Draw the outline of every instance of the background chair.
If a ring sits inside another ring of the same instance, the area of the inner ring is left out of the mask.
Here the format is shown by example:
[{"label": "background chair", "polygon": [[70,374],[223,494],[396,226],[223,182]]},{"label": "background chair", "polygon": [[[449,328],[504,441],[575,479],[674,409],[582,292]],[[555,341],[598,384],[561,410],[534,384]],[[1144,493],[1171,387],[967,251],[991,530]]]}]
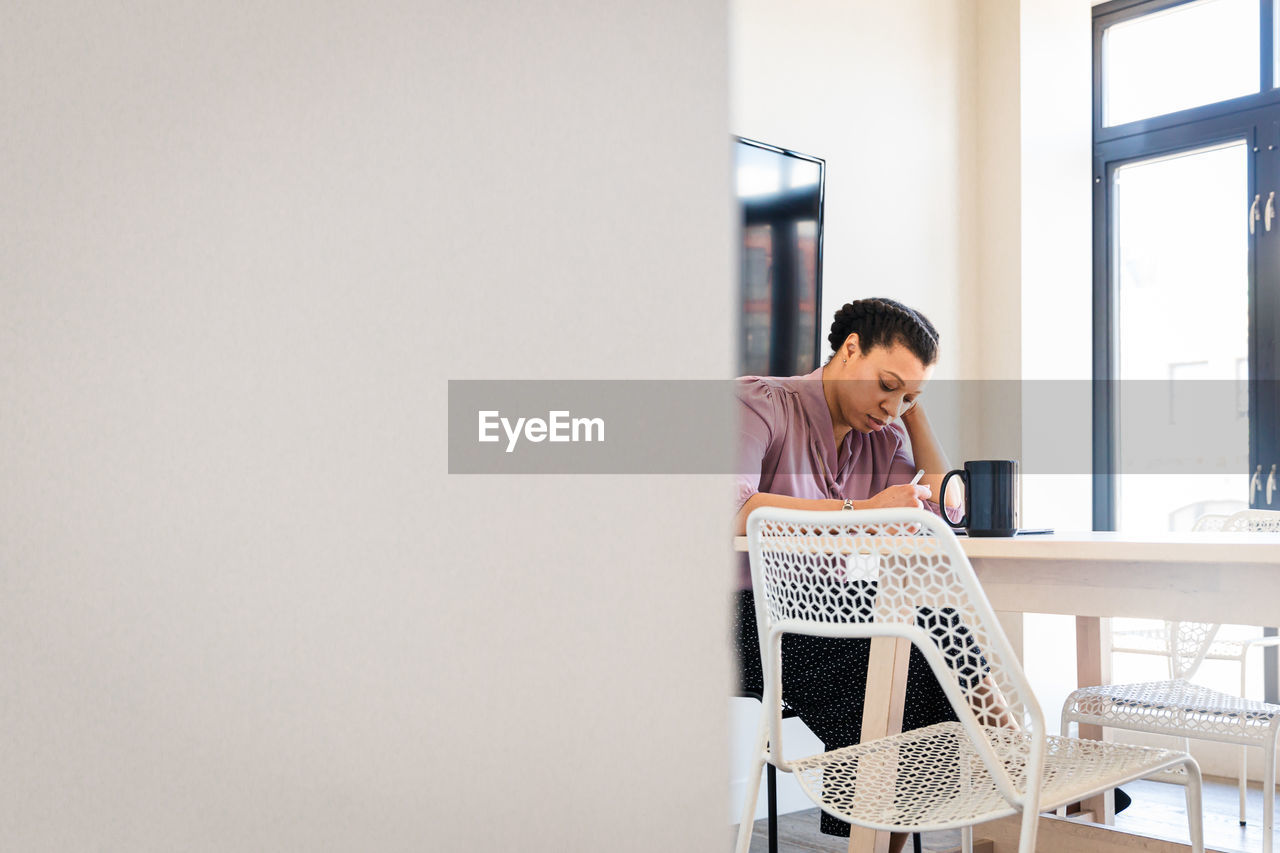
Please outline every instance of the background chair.
[{"label": "background chair", "polygon": [[[1166,681],[1109,685],[1081,688],[1068,696],[1063,708],[1062,729],[1065,736],[1072,722],[1182,737],[1261,747],[1264,753],[1263,820],[1263,853],[1272,851],[1276,743],[1280,728],[1280,706],[1247,700],[1191,683],[1182,678]],[[1149,774],[1148,778],[1182,783],[1185,778],[1175,774]]]},{"label": "background chair", "polygon": [[[1188,821],[1193,851],[1202,852],[1199,768],[1187,753],[1045,735],[1043,714],[990,605],[952,531],[941,519],[920,509],[808,512],[768,507],[752,512],[747,527],[765,687],[754,768],[739,829],[737,853],[748,851],[761,764],[795,774],[804,792],[823,810],[850,823],[879,830],[916,832],[961,828],[963,848],[971,850],[973,824],[1020,814],[1019,853],[1034,851],[1040,810],[1068,804],[1156,771],[1185,767]],[[800,759],[786,759],[781,730],[781,636],[786,633],[907,640],[920,650],[947,695],[958,720],[879,738]]]},{"label": "background chair", "polygon": [[[1225,639],[1217,636],[1221,625],[1210,623],[1182,622],[1166,622],[1156,627],[1112,632],[1112,653],[1146,654],[1167,657],[1169,664],[1169,681],[1164,683],[1169,691],[1175,690],[1170,685],[1178,681],[1191,682],[1203,662],[1208,660],[1233,662],[1240,667],[1240,698],[1247,698],[1247,667],[1250,651],[1280,645],[1280,637],[1256,637],[1240,639]],[[1244,510],[1229,514],[1209,514],[1197,518],[1192,531],[1263,532],[1280,532],[1280,511]],[[1238,784],[1239,822],[1245,826],[1247,819],[1246,806],[1248,767],[1248,746],[1239,746]],[[1169,777],[1163,781],[1179,782],[1179,778]],[[1188,749],[1190,737],[1183,737]]]}]

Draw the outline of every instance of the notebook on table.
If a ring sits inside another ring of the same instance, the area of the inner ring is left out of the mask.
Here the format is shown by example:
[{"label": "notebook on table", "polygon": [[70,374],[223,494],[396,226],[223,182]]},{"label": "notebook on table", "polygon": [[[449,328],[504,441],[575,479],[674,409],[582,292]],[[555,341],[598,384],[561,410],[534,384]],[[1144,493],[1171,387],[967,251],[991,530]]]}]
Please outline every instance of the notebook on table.
[{"label": "notebook on table", "polygon": [[[1015,531],[1014,536],[1023,536],[1054,533],[1054,528],[1029,528],[1027,529],[1019,529]],[[968,533],[963,529],[955,529],[955,534],[960,537],[967,537]],[[983,538],[1013,538],[1011,537],[980,537]]]}]

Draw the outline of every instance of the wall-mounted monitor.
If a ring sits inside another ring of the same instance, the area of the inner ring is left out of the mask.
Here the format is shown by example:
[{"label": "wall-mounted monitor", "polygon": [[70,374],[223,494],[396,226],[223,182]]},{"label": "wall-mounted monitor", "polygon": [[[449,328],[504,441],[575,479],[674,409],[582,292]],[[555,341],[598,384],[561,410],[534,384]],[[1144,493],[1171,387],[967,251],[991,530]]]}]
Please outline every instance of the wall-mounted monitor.
[{"label": "wall-mounted monitor", "polygon": [[752,140],[736,138],[736,184],[741,226],[741,325],[739,339],[738,375],[800,375],[817,368],[821,354],[819,313],[821,301],[823,202],[825,164],[822,159]]}]

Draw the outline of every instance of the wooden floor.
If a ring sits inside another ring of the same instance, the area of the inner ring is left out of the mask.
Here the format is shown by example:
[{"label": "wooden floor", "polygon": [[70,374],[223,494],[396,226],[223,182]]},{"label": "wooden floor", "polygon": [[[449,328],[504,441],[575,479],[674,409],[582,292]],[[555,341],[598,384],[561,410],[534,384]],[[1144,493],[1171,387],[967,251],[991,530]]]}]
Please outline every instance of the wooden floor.
[{"label": "wooden floor", "polygon": [[[1212,849],[1253,853],[1261,850],[1261,788],[1255,782],[1248,791],[1248,826],[1239,827],[1237,790],[1234,780],[1205,779],[1204,792],[1204,829],[1206,846]],[[1157,782],[1139,781],[1125,785],[1124,789],[1133,799],[1132,805],[1117,817],[1116,826],[1121,829],[1175,839],[1187,839],[1184,792],[1181,787]],[[819,830],[819,811],[813,810],[782,815],[779,819],[779,853],[789,851],[847,851],[847,839],[822,835]],[[927,834],[922,835],[922,848],[933,853],[959,848],[959,830]],[[767,819],[756,822],[750,853],[768,853],[768,832]],[[1280,833],[1273,832],[1276,849],[1280,851]],[[975,832],[975,839],[983,836],[979,827]],[[909,842],[905,850],[910,853]]]}]

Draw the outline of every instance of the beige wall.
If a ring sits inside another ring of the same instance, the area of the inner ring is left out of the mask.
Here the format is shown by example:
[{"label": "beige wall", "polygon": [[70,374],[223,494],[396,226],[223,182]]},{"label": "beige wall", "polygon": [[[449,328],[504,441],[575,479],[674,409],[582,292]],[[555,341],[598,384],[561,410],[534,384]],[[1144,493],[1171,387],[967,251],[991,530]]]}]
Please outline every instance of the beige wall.
[{"label": "beige wall", "polygon": [[834,311],[850,299],[887,294],[926,312],[939,328],[945,346],[939,377],[963,376],[973,369],[974,343],[962,330],[972,308],[976,268],[973,226],[974,165],[974,3],[919,0],[895,3],[825,0],[779,3],[768,0],[736,0],[732,5],[732,128],[735,133],[824,158],[827,163],[824,252],[823,341]]},{"label": "beige wall", "polygon": [[989,326],[980,359],[982,377],[1088,378],[1091,354],[1076,358],[1079,334],[1091,335],[1090,133],[1091,21],[1089,0],[982,0],[978,5],[979,58],[978,161],[980,193],[980,267],[982,318]]},{"label": "beige wall", "polygon": [[[1088,377],[1091,355],[1090,158],[1090,0],[960,0],[956,2],[840,3],[818,0],[782,5],[760,0],[736,0],[732,7],[732,126],[735,132],[821,156],[828,160],[823,322],[848,298],[888,292],[927,311],[943,333],[943,357],[936,378],[1006,380]],[[1000,457],[1070,452],[1087,468],[1087,436],[1080,448],[1037,448],[1035,422],[1021,417],[1016,382],[997,385],[965,384],[952,412],[936,414],[952,459]],[[1066,487],[1069,504],[1079,505],[1078,485],[1030,489],[1029,517],[1062,515],[1052,497]]]},{"label": "beige wall", "polygon": [[1024,256],[1024,138],[1021,76],[1022,9],[1019,0],[884,3],[814,0],[784,5],[758,0],[738,0],[732,6],[732,126],[737,133],[821,156],[827,160],[823,324],[845,300],[886,293],[925,310],[943,334],[943,356],[936,372],[931,415],[954,464],[969,458],[1001,458],[1022,453],[1017,400],[1008,401],[1015,385],[945,384],[945,380],[1017,380],[1022,374],[1024,264],[1039,261]]},{"label": "beige wall", "polygon": [[[270,2],[239,7],[58,2],[6,6],[0,194],[0,729],[0,847],[11,850],[711,850],[723,843],[725,625],[727,485],[712,477],[449,477],[446,470],[446,379],[474,377],[717,377],[731,372],[733,339],[726,9],[720,3],[558,4],[554,16],[529,3],[426,4]],[[730,433],[729,407],[699,427]]]},{"label": "beige wall", "polygon": [[978,2],[977,151],[978,183],[981,189],[977,197],[978,285],[973,296],[977,304],[976,318],[979,329],[976,376],[985,379],[1017,379],[1021,377],[1019,321],[1021,301],[1021,216],[1024,201],[1021,190],[1023,156],[1021,126],[1023,117],[1019,95],[1022,54],[1020,50],[1021,4],[1016,0],[982,0]]}]

